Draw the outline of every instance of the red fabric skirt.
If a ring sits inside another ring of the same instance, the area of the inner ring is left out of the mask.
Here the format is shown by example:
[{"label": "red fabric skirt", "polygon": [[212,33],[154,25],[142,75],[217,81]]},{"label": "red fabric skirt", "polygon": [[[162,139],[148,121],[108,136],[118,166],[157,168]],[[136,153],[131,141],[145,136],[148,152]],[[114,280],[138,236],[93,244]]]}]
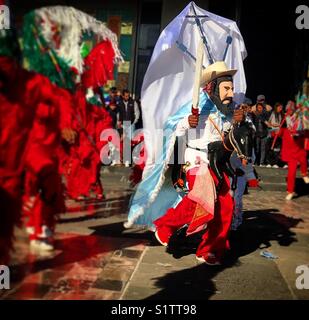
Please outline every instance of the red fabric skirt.
[{"label": "red fabric skirt", "polygon": [[[224,173],[224,181],[220,190],[215,207],[215,213],[212,220],[206,221],[207,217],[203,223],[208,222],[207,228],[203,236],[203,239],[198,248],[196,254],[199,256],[204,256],[210,253],[215,253],[218,258],[221,258],[225,250],[229,248],[228,236],[233,214],[234,202],[229,192],[230,190],[230,185],[228,177]],[[164,216],[154,221],[155,226],[168,237],[170,236],[181,227],[186,224],[190,224],[197,208],[197,203],[185,196],[179,204],[174,208],[168,209]],[[190,170],[187,175],[187,179],[190,191],[192,189],[196,176],[194,171]],[[211,172],[215,182],[217,185],[217,180],[213,173]]]}]

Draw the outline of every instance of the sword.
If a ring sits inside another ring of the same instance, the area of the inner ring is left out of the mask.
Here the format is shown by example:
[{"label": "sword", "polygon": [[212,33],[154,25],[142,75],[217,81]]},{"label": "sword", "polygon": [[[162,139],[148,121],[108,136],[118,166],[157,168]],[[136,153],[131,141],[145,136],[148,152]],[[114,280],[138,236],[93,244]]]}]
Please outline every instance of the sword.
[{"label": "sword", "polygon": [[192,109],[192,114],[198,114],[198,110],[200,91],[200,84],[203,66],[204,48],[203,41],[201,40],[198,45],[197,52],[196,64],[194,65],[196,66],[195,70],[195,74],[193,90]]},{"label": "sword", "polygon": [[225,51],[223,55],[222,61],[225,61],[227,55],[228,49],[230,45],[232,42],[233,39],[229,34],[226,40],[226,46]]},{"label": "sword", "polygon": [[193,11],[195,19],[195,21],[197,25],[200,32],[201,37],[206,48],[208,55],[210,64],[212,64],[215,62],[211,54],[211,52],[207,41],[203,27],[199,18],[197,14],[195,9],[195,5],[194,2],[191,2],[191,7]]}]

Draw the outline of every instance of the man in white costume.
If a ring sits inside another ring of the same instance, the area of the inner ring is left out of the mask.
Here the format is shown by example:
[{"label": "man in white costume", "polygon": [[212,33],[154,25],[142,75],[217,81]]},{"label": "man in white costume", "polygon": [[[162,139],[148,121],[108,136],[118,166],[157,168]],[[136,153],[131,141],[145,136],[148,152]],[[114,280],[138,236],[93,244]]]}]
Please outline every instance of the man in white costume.
[{"label": "man in white costume", "polygon": [[[190,225],[192,231],[200,230],[201,226],[207,224],[207,229],[203,235],[202,240],[197,250],[196,255],[197,259],[210,265],[217,265],[221,263],[225,250],[229,248],[228,237],[233,214],[234,204],[230,192],[229,178],[225,174],[223,184],[218,192],[218,195],[214,195],[215,190],[210,188],[212,178],[216,185],[218,182],[212,171],[209,185],[203,185],[201,192],[201,197],[206,197],[205,202],[207,203],[211,197],[218,197],[212,213],[206,203],[206,207],[201,205],[190,196],[190,192],[196,187],[197,176],[201,174],[199,170],[202,165],[208,163],[208,157],[207,150],[209,143],[222,140],[224,134],[230,129],[232,122],[240,122],[244,120],[244,113],[242,109],[235,110],[233,100],[233,77],[237,70],[233,69],[228,69],[224,62],[220,61],[207,67],[203,72],[200,85],[204,90],[216,107],[212,113],[203,115],[202,111],[200,116],[197,110],[192,109],[193,114],[185,117],[178,123],[176,131],[178,135],[183,135],[189,130],[189,136],[185,153],[186,169],[186,176],[189,192],[175,208],[169,208],[164,215],[155,221],[156,231],[155,235],[158,241],[163,245],[167,246],[171,235],[181,227],[186,224]],[[207,175],[201,178],[206,179]]]},{"label": "man in white costume", "polygon": [[[244,72],[243,61],[247,54],[243,39],[235,22],[211,13],[196,6],[192,1],[162,32],[155,47],[151,60],[144,78],[141,97],[147,161],[142,180],[131,200],[130,209],[125,227],[140,225],[155,229],[154,222],[165,213],[168,208],[174,208],[183,199],[175,190],[170,179],[166,178],[168,165],[173,152],[176,136],[185,133],[187,128],[205,125],[206,118],[210,113],[218,127],[220,132],[227,130],[233,114],[230,98],[234,97],[235,103],[241,103],[246,90],[246,81]],[[200,93],[200,115],[195,114],[188,116],[191,112],[193,87],[196,65],[194,57],[200,42],[204,35],[205,52],[203,63],[204,68],[213,64],[218,61],[215,67],[220,67],[221,76],[231,76],[225,82],[229,82],[228,86],[221,85],[228,99],[224,104],[219,97],[219,82],[217,87],[211,80],[213,88],[209,84],[208,92],[217,90],[211,99],[205,91]],[[196,155],[200,156],[203,162],[207,161],[206,149],[208,143],[221,137],[217,129],[206,124],[204,135],[197,130],[194,131],[200,136],[190,139],[186,153],[186,160],[190,162],[190,167],[194,169]],[[164,130],[164,138],[163,142],[158,129]],[[220,118],[220,113],[226,116]],[[231,79],[234,74],[233,85]],[[166,88],[170,90],[166,95]],[[205,132],[210,131],[211,135]],[[223,71],[228,73],[223,75]]]}]

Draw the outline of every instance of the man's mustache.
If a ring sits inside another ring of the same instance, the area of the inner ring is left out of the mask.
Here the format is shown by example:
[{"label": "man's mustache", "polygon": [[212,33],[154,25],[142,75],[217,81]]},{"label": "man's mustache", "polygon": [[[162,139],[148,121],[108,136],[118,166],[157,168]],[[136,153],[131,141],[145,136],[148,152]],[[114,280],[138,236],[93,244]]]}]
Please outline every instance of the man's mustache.
[{"label": "man's mustache", "polygon": [[232,101],[232,98],[226,98],[222,100],[222,103],[226,101],[229,101],[227,102],[232,103],[233,99]]}]

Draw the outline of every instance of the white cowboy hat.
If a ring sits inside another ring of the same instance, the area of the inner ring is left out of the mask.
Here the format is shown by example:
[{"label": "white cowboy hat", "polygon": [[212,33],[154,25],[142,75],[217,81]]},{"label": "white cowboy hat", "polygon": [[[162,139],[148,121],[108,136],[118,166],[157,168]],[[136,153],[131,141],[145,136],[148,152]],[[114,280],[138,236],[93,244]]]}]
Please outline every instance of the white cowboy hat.
[{"label": "white cowboy hat", "polygon": [[218,61],[210,65],[205,69],[203,70],[201,78],[201,82],[200,86],[203,87],[209,83],[210,82],[220,77],[227,76],[234,76],[237,71],[237,69],[228,69],[228,68],[224,61]]}]

